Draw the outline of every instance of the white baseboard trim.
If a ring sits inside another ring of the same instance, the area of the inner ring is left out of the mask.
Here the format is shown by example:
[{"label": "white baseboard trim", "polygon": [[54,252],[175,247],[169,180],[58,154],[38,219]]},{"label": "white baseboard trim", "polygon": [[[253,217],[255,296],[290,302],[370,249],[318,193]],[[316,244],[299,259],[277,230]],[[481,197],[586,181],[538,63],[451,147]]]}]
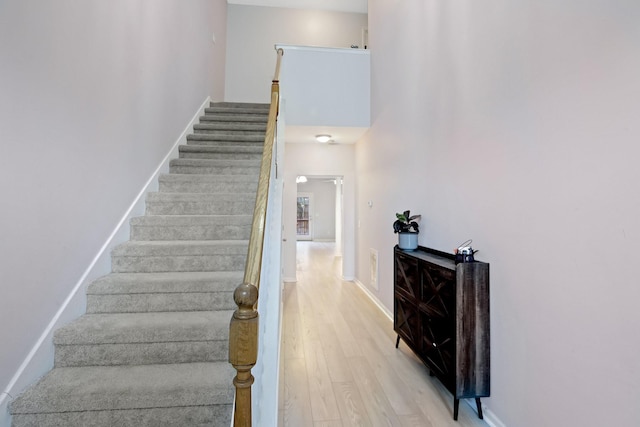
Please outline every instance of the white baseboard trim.
[{"label": "white baseboard trim", "polygon": [[[507,427],[494,413],[483,404],[482,406],[484,421],[491,427]],[[475,411],[475,402],[469,404]]]},{"label": "white baseboard trim", "polygon": [[393,322],[393,316],[392,312],[387,309],[377,297],[361,282],[357,279],[353,279],[352,281],[363,290],[375,305]]},{"label": "white baseboard trim", "polygon": [[109,273],[111,269],[111,249],[129,239],[129,222],[132,217],[144,214],[145,197],[148,192],[157,190],[158,182],[158,176],[169,171],[169,163],[171,159],[177,157],[179,145],[186,143],[186,138],[212,100],[208,96],[187,126],[148,180],[84,272],[49,323],[5,388],[0,394],[0,426],[11,425],[10,416],[8,412],[9,401],[16,397],[30,385],[53,368],[54,350],[52,339],[53,332],[58,328],[83,314],[86,308],[86,297],[85,293],[87,286],[97,278]]}]

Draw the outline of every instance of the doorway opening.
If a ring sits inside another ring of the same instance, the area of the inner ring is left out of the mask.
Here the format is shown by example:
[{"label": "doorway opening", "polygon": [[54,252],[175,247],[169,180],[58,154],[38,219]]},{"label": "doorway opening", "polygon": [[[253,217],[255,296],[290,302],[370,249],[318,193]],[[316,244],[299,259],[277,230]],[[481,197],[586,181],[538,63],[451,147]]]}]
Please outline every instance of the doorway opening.
[{"label": "doorway opening", "polygon": [[343,229],[343,178],[339,176],[299,176],[296,180],[297,186],[296,209],[296,241],[335,242],[335,252],[339,257],[342,253]]},{"label": "doorway opening", "polygon": [[297,205],[296,228],[296,238],[298,241],[303,240],[313,240],[312,223],[312,219],[310,213],[311,211],[313,194],[311,193],[297,192]]}]

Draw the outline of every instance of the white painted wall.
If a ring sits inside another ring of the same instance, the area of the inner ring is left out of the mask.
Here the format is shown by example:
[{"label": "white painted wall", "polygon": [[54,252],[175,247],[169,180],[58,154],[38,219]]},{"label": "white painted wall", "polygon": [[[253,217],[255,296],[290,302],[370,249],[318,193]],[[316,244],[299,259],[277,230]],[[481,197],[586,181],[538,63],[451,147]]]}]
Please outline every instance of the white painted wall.
[{"label": "white painted wall", "polygon": [[313,194],[312,218],[313,224],[313,240],[322,241],[335,241],[336,235],[336,185],[327,178],[318,178],[308,177],[307,183],[299,183],[297,187],[298,193],[309,193]]},{"label": "white painted wall", "polygon": [[407,209],[423,214],[420,244],[448,251],[467,238],[473,238],[478,258],[491,263],[492,398],[484,399],[491,417],[497,417],[508,427],[638,425],[640,414],[636,400],[640,392],[640,354],[637,263],[630,252],[640,240],[640,199],[638,195],[640,145],[640,3],[635,0],[553,1],[486,2],[447,1],[394,2],[370,0],[369,9],[372,68],[372,129],[356,146],[358,231],[357,240],[357,279],[369,284],[369,247],[380,251],[380,291],[372,290],[388,308],[392,308],[392,247],[397,241],[391,227],[395,212]]},{"label": "white painted wall", "polygon": [[288,46],[278,44],[277,48],[283,48],[284,53],[282,62],[280,83],[282,99],[286,99],[288,107],[287,124],[291,126],[328,126],[368,128],[370,124],[370,51],[363,49],[352,49],[320,48],[304,46]]},{"label": "white painted wall", "polygon": [[[30,351],[74,287],[81,284],[84,272],[90,277],[108,271],[109,265],[101,265],[102,271],[86,271],[135,198],[206,98],[223,99],[226,37],[226,1],[197,0],[186,3],[176,0],[132,1],[5,0],[0,3],[0,178],[2,234],[0,245],[2,296],[0,300],[0,386],[4,392]],[[51,358],[38,361],[25,376],[36,377],[52,366]],[[6,392],[0,395],[0,417],[5,417]],[[51,354],[52,346],[49,338],[42,346]],[[72,315],[84,311],[74,307]]]},{"label": "white painted wall", "polygon": [[344,220],[342,224],[343,240],[343,276],[345,280],[353,280],[355,271],[355,243],[354,239],[355,235],[355,145],[341,145],[285,143],[284,168],[283,217],[284,227],[283,238],[287,240],[283,242],[283,277],[285,281],[296,281],[296,202],[297,186],[295,179],[297,175],[343,176],[344,203],[343,204]]},{"label": "white painted wall", "polygon": [[362,28],[367,27],[367,14],[357,13],[234,5],[228,6],[227,75],[224,98],[228,101],[249,102],[269,102],[269,87],[273,76],[276,60],[274,46],[277,42],[283,44],[334,47],[349,47],[353,44],[361,46]]}]

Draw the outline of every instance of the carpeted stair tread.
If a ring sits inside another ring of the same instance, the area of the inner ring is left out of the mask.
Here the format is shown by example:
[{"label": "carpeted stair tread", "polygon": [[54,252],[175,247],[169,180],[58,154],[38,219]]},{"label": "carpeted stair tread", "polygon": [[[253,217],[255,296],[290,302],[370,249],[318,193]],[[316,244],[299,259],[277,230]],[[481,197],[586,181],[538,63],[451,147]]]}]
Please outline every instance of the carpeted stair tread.
[{"label": "carpeted stair tread", "polygon": [[200,123],[194,125],[194,132],[197,133],[212,132],[225,133],[232,133],[241,134],[246,133],[250,134],[255,133],[264,135],[266,128],[266,123],[231,123],[221,122],[217,123],[213,122],[214,123]]},{"label": "carpeted stair tread", "polygon": [[57,330],[54,334],[54,345],[84,344],[147,343],[216,340],[228,340],[228,327],[233,311],[201,311],[198,312],[125,313],[87,314],[82,316],[69,324]]},{"label": "carpeted stair tread", "polygon": [[159,201],[171,199],[177,201],[196,201],[200,200],[205,201],[214,201],[219,200],[224,203],[232,201],[235,199],[246,200],[251,200],[255,201],[255,193],[249,192],[245,192],[233,194],[217,193],[210,194],[206,193],[205,194],[193,193],[180,193],[158,192],[152,192],[147,195],[146,201],[149,202]]},{"label": "carpeted stair tread", "polygon": [[148,240],[152,241],[161,240],[214,240],[218,239],[227,240],[249,240],[252,221],[252,215],[147,215],[147,216],[132,218],[130,222],[131,228],[131,240]]},{"label": "carpeted stair tread", "polygon": [[213,146],[191,145],[179,145],[179,153],[200,153],[223,154],[256,154],[261,155],[263,151],[263,146],[258,144],[253,145],[241,146]]},{"label": "carpeted stair tread", "polygon": [[178,158],[170,161],[170,172],[184,174],[188,173],[203,174],[234,174],[245,175],[243,174],[259,175],[260,165],[260,159],[250,160],[227,160],[205,159],[186,159]]},{"label": "carpeted stair tread", "polygon": [[189,226],[193,225],[198,226],[221,226],[229,224],[234,225],[242,225],[251,224],[252,220],[252,215],[235,215],[231,216],[227,215],[183,215],[179,216],[151,216],[135,217],[130,220],[132,226],[144,225],[149,226]]},{"label": "carpeted stair tread", "polygon": [[216,112],[214,113],[206,114],[199,118],[200,123],[212,123],[221,122],[239,124],[247,123],[248,124],[266,124],[268,119],[268,114],[239,114],[232,112],[230,113]]},{"label": "carpeted stair tread", "polygon": [[219,132],[221,133],[193,133],[187,136],[187,145],[230,145],[234,146],[257,145],[264,146],[264,135],[255,134],[244,134],[246,135],[225,133]]},{"label": "carpeted stair tread", "polygon": [[177,256],[196,255],[201,256],[235,254],[245,254],[248,246],[248,240],[217,240],[213,241],[130,241],[122,244],[114,248],[112,252],[112,256],[137,256],[141,257],[148,256],[158,256],[162,255]]},{"label": "carpeted stair tread", "polygon": [[233,108],[225,107],[221,107],[209,107],[205,108],[205,115],[229,115],[233,116],[238,115],[248,116],[249,115],[259,117],[268,117],[269,109],[257,108],[245,108],[237,107]]},{"label": "carpeted stair tread", "polygon": [[198,167],[212,167],[217,166],[221,167],[244,168],[258,168],[259,171],[260,164],[260,160],[228,160],[206,159],[182,159],[178,158],[170,161],[170,166],[184,166],[186,165]]},{"label": "carpeted stair tread", "polygon": [[195,241],[130,241],[115,248],[112,252],[112,272],[158,272],[181,271],[241,271],[244,267],[248,245],[246,240]]},{"label": "carpeted stair tread", "polygon": [[252,212],[255,204],[255,193],[220,194],[200,193],[173,193],[160,192],[156,193],[148,193],[146,200],[146,215],[232,215],[240,212],[243,213]]},{"label": "carpeted stair tread", "polygon": [[235,310],[236,306],[233,300],[233,293],[235,289],[243,280],[243,271],[235,272],[188,272],[140,273],[113,273],[97,280],[89,286],[87,293],[87,313],[134,313],[184,311],[226,310]]},{"label": "carpeted stair tread", "polygon": [[187,135],[187,144],[204,144],[215,143],[239,145],[258,144],[263,147],[265,136],[260,134],[234,134],[221,132],[219,133],[207,133],[191,134]]},{"label": "carpeted stair tread", "polygon": [[207,159],[230,160],[261,160],[263,150],[261,145],[241,147],[223,146],[199,145],[181,145],[179,148],[179,158],[184,159]]},{"label": "carpeted stair tread", "polygon": [[235,272],[192,272],[134,273],[112,273],[102,277],[95,281],[88,287],[87,295],[139,294],[154,293],[191,293],[224,292],[233,291],[243,280],[243,271]]},{"label": "carpeted stair tread", "polygon": [[87,314],[55,332],[53,341],[56,347],[55,360],[55,367],[86,366],[140,365],[164,363],[190,363],[219,361],[226,360],[228,356],[228,323],[234,311],[228,310],[214,311],[187,311],[132,313],[111,313]]},{"label": "carpeted stair tread", "polygon": [[206,363],[171,364],[120,366],[55,368],[33,387],[28,390],[11,403],[11,410],[14,416],[27,413],[45,413],[79,411],[94,411],[151,408],[168,408],[182,406],[203,406],[232,403],[233,399],[232,379],[234,374],[228,362],[212,362]]},{"label": "carpeted stair tread", "polygon": [[167,193],[214,193],[231,194],[247,192],[251,191],[255,194],[259,177],[257,174],[245,175],[222,175],[200,174],[164,174],[159,177],[159,191]]},{"label": "carpeted stair tread", "polygon": [[232,102],[228,102],[210,102],[210,108],[214,108],[237,109],[247,109],[260,110],[264,110],[268,111],[271,105],[267,103],[250,103]]}]

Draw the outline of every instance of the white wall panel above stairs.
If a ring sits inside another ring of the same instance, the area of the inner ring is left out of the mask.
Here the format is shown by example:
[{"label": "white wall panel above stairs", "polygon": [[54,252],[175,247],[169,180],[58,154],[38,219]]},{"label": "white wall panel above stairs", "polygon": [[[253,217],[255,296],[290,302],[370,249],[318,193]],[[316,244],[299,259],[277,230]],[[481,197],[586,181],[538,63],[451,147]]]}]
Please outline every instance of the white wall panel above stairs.
[{"label": "white wall panel above stairs", "polygon": [[370,124],[370,50],[359,49],[327,48],[300,46],[276,45],[284,50],[281,73],[281,94],[286,103],[286,116],[287,126],[317,126],[356,128],[368,128]]}]

